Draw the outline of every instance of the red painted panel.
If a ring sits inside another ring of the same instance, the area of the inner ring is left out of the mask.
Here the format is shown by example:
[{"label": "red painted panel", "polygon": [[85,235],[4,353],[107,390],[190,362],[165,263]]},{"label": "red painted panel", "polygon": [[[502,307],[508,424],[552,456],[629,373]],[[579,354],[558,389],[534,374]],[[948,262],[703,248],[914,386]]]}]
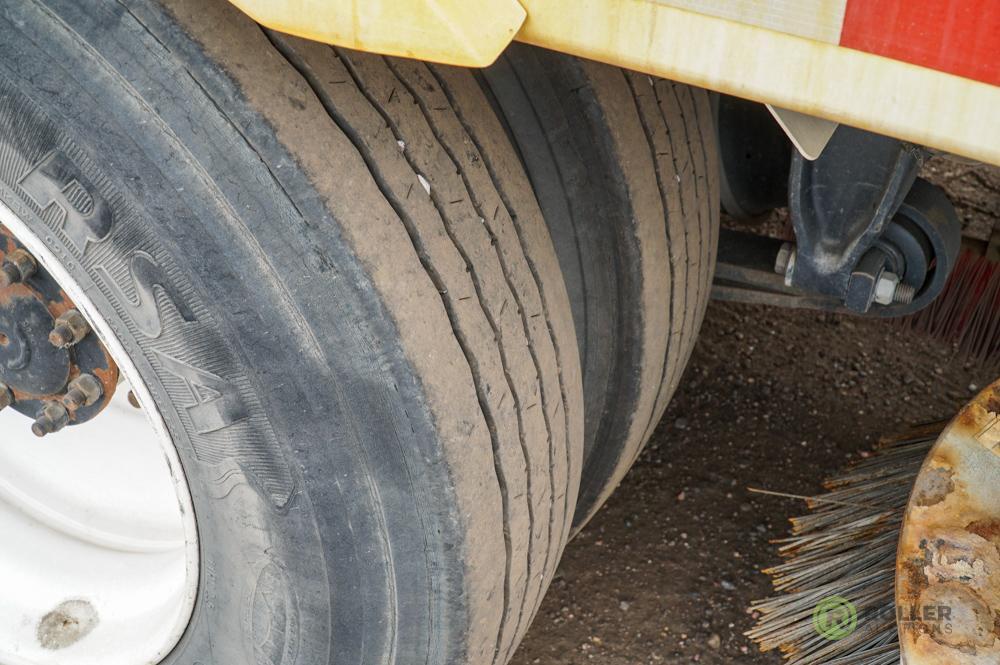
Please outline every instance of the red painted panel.
[{"label": "red painted panel", "polygon": [[841,45],[1000,86],[1000,0],[848,0],[841,40]]}]

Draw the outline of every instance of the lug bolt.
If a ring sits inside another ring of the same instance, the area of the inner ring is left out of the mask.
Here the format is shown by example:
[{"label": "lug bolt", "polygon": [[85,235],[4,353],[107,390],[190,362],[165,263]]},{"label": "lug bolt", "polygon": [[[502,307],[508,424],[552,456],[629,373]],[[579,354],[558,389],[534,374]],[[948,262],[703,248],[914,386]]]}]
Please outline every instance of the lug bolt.
[{"label": "lug bolt", "polygon": [[83,374],[71,382],[68,387],[67,393],[63,396],[62,401],[63,406],[72,413],[80,408],[93,405],[103,396],[103,388],[100,382],[94,376],[87,374]]},{"label": "lug bolt", "polygon": [[0,382],[0,411],[2,411],[8,407],[12,406],[14,402],[14,398],[12,392],[6,384]]},{"label": "lug bolt", "polygon": [[38,437],[42,437],[59,431],[66,427],[69,423],[70,417],[69,413],[62,404],[55,402],[48,402],[41,410],[32,426],[32,432]]},{"label": "lug bolt", "polygon": [[58,348],[69,348],[81,342],[90,332],[91,328],[79,311],[73,309],[67,311],[56,320],[54,328],[49,336],[50,343]]},{"label": "lug bolt", "polygon": [[7,255],[0,269],[0,288],[5,288],[13,284],[22,282],[28,279],[37,272],[38,266],[37,261],[29,253],[22,249],[16,249]]}]

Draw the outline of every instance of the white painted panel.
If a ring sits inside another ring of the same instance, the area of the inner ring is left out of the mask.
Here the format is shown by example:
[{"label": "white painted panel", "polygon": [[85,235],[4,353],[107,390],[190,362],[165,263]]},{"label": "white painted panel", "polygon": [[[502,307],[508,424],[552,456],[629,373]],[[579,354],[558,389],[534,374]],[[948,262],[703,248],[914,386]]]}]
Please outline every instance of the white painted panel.
[{"label": "white painted panel", "polygon": [[834,44],[839,44],[847,0],[656,0],[662,4],[703,14]]}]

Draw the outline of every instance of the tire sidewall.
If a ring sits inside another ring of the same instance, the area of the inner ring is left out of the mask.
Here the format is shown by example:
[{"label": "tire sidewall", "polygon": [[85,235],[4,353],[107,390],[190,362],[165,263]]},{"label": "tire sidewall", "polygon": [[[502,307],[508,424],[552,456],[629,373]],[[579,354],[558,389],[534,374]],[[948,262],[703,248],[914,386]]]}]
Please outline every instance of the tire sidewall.
[{"label": "tire sidewall", "polygon": [[[0,69],[0,199],[25,223],[85,291],[137,369],[179,454],[195,509],[200,549],[198,596],[192,620],[181,642],[164,663],[249,663],[276,665],[307,662],[328,649],[327,633],[302,624],[329,625],[330,603],[323,553],[309,501],[260,400],[254,379],[240,358],[242,351],[233,341],[236,336],[213,312],[212,298],[178,259],[182,254],[121,183],[126,173],[155,174],[148,166],[118,162],[115,169],[102,168],[81,145],[99,144],[108,137],[97,124],[88,133],[75,126],[73,134],[57,123]],[[89,196],[82,212],[60,193],[74,182]],[[145,188],[167,191],[166,183],[145,182]]]}]

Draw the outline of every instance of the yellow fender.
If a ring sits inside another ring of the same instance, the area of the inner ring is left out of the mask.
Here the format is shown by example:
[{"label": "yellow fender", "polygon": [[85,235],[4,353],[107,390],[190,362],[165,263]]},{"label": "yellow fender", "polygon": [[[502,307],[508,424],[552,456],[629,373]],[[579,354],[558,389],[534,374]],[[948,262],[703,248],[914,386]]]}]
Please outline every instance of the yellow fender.
[{"label": "yellow fender", "polygon": [[[837,45],[835,28],[842,17],[830,8],[844,5],[844,0],[807,0],[789,4],[783,0],[565,0],[229,0],[260,23],[281,32],[354,49],[468,67],[490,66],[512,39],[729,94],[886,135],[1000,166],[1000,87]],[[780,20],[795,20],[799,35],[782,31]],[[773,5],[783,10],[765,11]]]},{"label": "yellow fender", "polygon": [[517,0],[346,0],[230,0],[258,22],[279,31],[309,39],[366,51],[465,66],[484,67],[490,65],[513,39],[525,21],[526,13]]}]

